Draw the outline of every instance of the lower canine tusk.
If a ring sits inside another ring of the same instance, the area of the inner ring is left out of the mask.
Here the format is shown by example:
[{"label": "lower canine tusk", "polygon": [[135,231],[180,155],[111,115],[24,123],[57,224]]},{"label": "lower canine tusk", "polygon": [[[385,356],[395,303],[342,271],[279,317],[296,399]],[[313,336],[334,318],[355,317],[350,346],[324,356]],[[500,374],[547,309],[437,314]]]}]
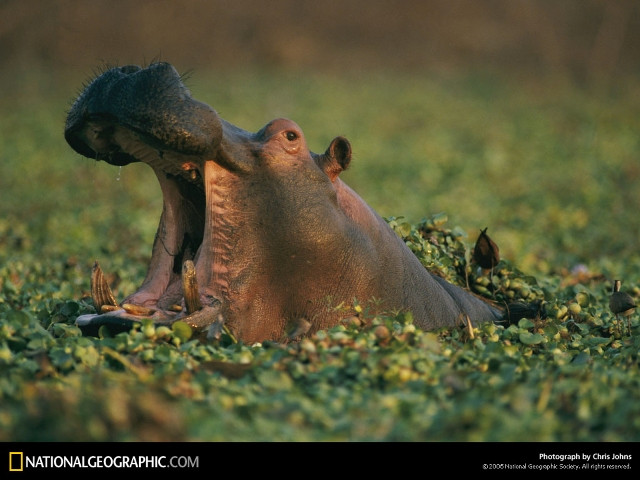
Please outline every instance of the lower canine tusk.
[{"label": "lower canine tusk", "polygon": [[183,293],[187,314],[189,315],[204,308],[200,300],[195,267],[192,260],[187,260],[183,263],[182,274]]},{"label": "lower canine tusk", "polygon": [[118,305],[99,265],[98,261],[95,261],[92,271],[91,278],[91,294],[94,305],[97,312],[102,312],[104,306],[109,307]]}]

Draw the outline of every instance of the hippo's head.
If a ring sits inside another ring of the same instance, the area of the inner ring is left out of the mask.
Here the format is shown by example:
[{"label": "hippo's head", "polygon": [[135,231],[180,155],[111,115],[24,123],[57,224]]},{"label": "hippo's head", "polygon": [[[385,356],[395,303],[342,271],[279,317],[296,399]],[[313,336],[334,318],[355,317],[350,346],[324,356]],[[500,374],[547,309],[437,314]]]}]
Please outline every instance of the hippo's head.
[{"label": "hippo's head", "polygon": [[[92,278],[92,294],[98,314],[79,318],[79,325],[126,324],[148,316],[158,323],[170,323],[180,318],[215,337],[224,329],[247,342],[286,338],[288,331],[296,333],[332,326],[345,314],[338,306],[376,298],[385,309],[413,309],[420,326],[430,327],[453,322],[467,307],[429,275],[385,222],[337,177],[350,164],[351,150],[348,140],[337,136],[322,155],[310,152],[300,127],[287,119],[275,119],[253,134],[223,121],[211,107],[193,99],[172,65],[158,62],[146,68],[131,66],[109,69],[88,85],[69,111],[64,138],[80,155],[118,165],[144,161],[155,171],[163,194],[163,210],[153,247],[149,269],[142,286],[118,307],[96,264]],[[495,317],[483,310],[480,316]]]},{"label": "hippo's head", "polygon": [[[308,316],[308,308],[293,299],[297,288],[343,257],[331,257],[332,242],[343,242],[343,228],[326,228],[336,215],[337,195],[333,182],[350,161],[351,149],[347,139],[337,137],[322,156],[310,152],[300,127],[288,119],[273,120],[256,133],[247,132],[222,120],[212,108],[193,99],[175,69],[167,63],[156,63],[144,69],[128,66],[110,69],[90,83],[71,108],[66,122],[65,137],[72,148],[86,157],[120,166],[135,162],[146,162],[155,172],[163,191],[164,205],[147,278],[139,290],[123,302],[126,308],[107,313],[105,320],[139,319],[138,312],[162,322],[185,317],[194,324],[215,322],[221,317],[242,337],[255,339],[282,333],[283,325],[265,322],[263,314],[275,312],[289,323]],[[97,309],[112,310],[108,300],[100,297],[99,291],[106,288],[94,273],[94,299]],[[183,270],[192,271],[192,264],[196,272],[189,283],[183,277]],[[197,290],[186,292],[187,299],[195,296],[196,307],[186,304],[184,288]],[[232,320],[247,315],[246,326]],[[309,296],[308,301],[319,303],[323,298]],[[333,289],[323,290],[319,297],[327,297]],[[293,317],[286,319],[285,304]]]}]

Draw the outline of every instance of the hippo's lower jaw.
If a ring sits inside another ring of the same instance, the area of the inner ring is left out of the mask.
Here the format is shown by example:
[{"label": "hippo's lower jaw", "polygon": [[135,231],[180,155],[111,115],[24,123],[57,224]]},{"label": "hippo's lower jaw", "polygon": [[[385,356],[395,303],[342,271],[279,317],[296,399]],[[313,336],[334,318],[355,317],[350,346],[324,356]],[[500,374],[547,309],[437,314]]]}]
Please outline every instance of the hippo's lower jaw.
[{"label": "hippo's lower jaw", "polygon": [[207,338],[219,338],[224,330],[234,341],[235,339],[225,323],[219,310],[220,302],[216,302],[211,306],[203,306],[200,300],[199,292],[195,275],[195,267],[191,259],[184,262],[182,280],[184,301],[170,305],[166,310],[123,302],[120,306],[116,301],[97,261],[92,269],[91,284],[91,295],[94,306],[100,314],[86,314],[78,317],[75,322],[85,334],[96,334],[101,326],[106,325],[112,333],[129,330],[135,323],[147,318],[151,319],[156,325],[170,325],[180,318],[197,331],[201,331],[208,327]]},{"label": "hippo's lower jaw", "polygon": [[207,216],[202,177],[193,159],[169,152],[153,151],[143,144],[135,142],[131,132],[116,132],[114,136],[121,145],[125,145],[153,168],[159,180],[163,194],[164,207],[154,244],[153,253],[147,277],[138,291],[128,297],[120,304],[116,301],[97,261],[94,266],[91,277],[91,295],[95,309],[99,313],[80,316],[75,323],[84,331],[93,334],[101,325],[107,325],[112,330],[129,330],[135,322],[149,317],[155,324],[170,324],[179,319],[200,330],[208,327],[209,337],[218,337],[225,327],[220,310],[220,300],[213,295],[201,296],[194,262],[201,257],[203,262],[208,265],[214,263],[212,259],[200,254]]}]

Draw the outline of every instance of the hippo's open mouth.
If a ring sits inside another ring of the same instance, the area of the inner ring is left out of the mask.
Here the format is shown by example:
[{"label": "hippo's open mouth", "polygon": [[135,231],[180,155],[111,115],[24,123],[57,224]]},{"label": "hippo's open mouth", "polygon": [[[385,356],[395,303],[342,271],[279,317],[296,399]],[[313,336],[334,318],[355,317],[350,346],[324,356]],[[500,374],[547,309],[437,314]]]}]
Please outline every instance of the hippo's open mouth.
[{"label": "hippo's open mouth", "polygon": [[[92,274],[91,291],[97,314],[80,317],[77,323],[82,327],[107,324],[127,328],[136,320],[151,318],[157,323],[170,323],[181,317],[196,327],[214,323],[220,300],[211,292],[198,290],[198,284],[209,285],[216,271],[225,268],[211,242],[205,241],[205,230],[213,231],[216,220],[211,217],[220,211],[221,198],[214,186],[207,189],[205,179],[209,176],[209,184],[213,186],[214,168],[209,160],[216,160],[216,165],[225,163],[220,154],[223,124],[215,111],[208,106],[193,99],[173,67],[165,63],[156,63],[145,69],[129,66],[108,70],[91,83],[73,105],[66,123],[65,138],[76,151],[87,157],[121,166],[134,162],[145,162],[155,171],[163,196],[163,210],[156,236],[147,276],[140,288],[118,305],[104,279],[97,261]],[[240,131],[227,125],[230,135],[241,135]],[[218,267],[198,269],[198,263]],[[216,235],[225,235],[222,228]]]}]

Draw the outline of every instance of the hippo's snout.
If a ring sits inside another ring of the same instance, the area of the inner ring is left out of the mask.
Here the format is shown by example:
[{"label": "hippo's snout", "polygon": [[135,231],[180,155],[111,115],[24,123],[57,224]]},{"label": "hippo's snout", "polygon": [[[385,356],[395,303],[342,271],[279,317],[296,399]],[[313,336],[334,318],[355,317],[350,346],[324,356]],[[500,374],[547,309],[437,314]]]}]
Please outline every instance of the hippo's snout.
[{"label": "hippo's snout", "polygon": [[65,138],[73,149],[84,156],[116,165],[125,165],[141,159],[124,150],[114,136],[118,128],[124,128],[137,133],[145,143],[161,150],[169,150],[183,154],[203,156],[215,152],[222,138],[222,126],[218,115],[211,107],[192,98],[177,71],[169,63],[155,63],[144,69],[134,65],[113,68],[106,71],[90,83],[74,103],[69,113],[65,127]]}]

